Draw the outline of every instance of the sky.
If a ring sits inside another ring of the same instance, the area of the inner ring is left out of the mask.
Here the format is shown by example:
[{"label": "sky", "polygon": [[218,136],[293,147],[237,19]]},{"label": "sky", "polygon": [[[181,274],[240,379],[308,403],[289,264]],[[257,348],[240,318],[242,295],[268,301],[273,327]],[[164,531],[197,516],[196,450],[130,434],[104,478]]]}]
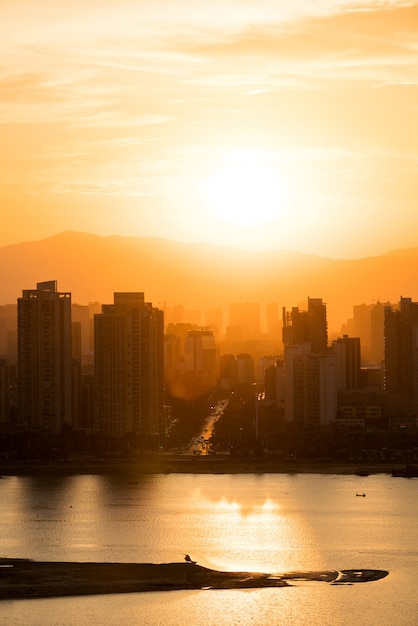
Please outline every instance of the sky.
[{"label": "sky", "polygon": [[67,229],[109,235],[158,237],[187,242],[205,242],[257,250],[288,249],[334,258],[356,258],[379,255],[395,248],[416,247],[418,227],[418,2],[317,0],[152,0],[70,0],[0,0],[0,201],[1,213],[0,246],[45,238]]}]

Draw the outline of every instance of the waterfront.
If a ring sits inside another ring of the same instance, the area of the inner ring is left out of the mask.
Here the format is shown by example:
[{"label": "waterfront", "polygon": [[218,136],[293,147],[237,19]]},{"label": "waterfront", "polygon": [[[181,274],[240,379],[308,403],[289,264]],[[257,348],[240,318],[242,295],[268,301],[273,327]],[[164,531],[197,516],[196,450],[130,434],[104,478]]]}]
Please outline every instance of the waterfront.
[{"label": "waterfront", "polygon": [[[7,624],[42,626],[81,624],[134,624],[178,626],[189,623],[199,626],[290,624],[350,624],[354,621],[370,625],[415,625],[416,577],[418,573],[418,481],[394,478],[380,474],[365,477],[309,474],[264,474],[228,475],[160,474],[134,477],[84,475],[48,477],[11,476],[0,480],[0,556],[49,560],[168,563],[181,560],[186,551],[202,565],[219,569],[277,572],[372,568],[389,570],[389,576],[381,581],[349,586],[332,586],[326,583],[301,581],[288,588],[251,590],[181,591],[16,601],[6,601],[1,604],[2,618]],[[359,492],[367,494],[365,498],[355,497]]]}]

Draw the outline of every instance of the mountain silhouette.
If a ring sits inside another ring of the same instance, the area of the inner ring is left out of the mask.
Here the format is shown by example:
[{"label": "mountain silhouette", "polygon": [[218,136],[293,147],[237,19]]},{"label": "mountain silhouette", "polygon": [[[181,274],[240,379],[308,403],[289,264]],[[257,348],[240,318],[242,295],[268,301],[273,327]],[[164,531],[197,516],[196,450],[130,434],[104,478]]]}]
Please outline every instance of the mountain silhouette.
[{"label": "mountain silhouette", "polygon": [[71,291],[73,303],[86,304],[93,301],[112,303],[114,291],[141,291],[145,293],[145,299],[157,306],[183,304],[189,309],[226,307],[232,302],[275,302],[288,309],[306,301],[308,297],[321,297],[326,304],[330,331],[339,331],[341,324],[351,317],[353,305],[377,301],[397,303],[401,296],[417,298],[418,248],[390,251],[380,256],[351,260],[332,259],[285,250],[256,252],[205,243],[184,243],[158,238],[107,236],[68,231],[42,240],[21,243],[0,248],[0,266],[3,270],[0,285],[0,304],[13,304],[24,289],[35,289],[37,281],[58,280],[58,291]]}]

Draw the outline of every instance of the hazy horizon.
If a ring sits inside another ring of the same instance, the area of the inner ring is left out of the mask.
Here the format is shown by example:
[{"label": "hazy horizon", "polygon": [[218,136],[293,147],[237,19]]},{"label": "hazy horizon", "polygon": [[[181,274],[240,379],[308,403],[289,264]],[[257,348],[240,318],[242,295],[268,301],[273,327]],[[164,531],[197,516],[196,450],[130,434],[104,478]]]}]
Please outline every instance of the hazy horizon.
[{"label": "hazy horizon", "polygon": [[399,256],[407,255],[412,252],[412,256],[418,256],[418,246],[408,246],[397,248],[384,249],[381,253],[371,254],[365,254],[364,256],[342,257],[316,253],[307,252],[296,248],[276,247],[262,249],[250,249],[244,246],[225,243],[216,243],[204,240],[186,241],[168,236],[132,234],[123,235],[117,233],[101,234],[96,232],[86,231],[81,231],[74,229],[66,229],[34,238],[30,238],[0,245],[0,249],[16,246],[24,244],[38,243],[69,234],[82,235],[97,237],[101,239],[110,239],[114,238],[130,240],[134,239],[163,241],[175,244],[181,244],[193,246],[206,246],[214,249],[219,248],[235,250],[241,252],[254,254],[255,256],[272,253],[285,253],[294,254],[307,257],[316,257],[327,260],[336,261],[346,261],[363,260],[376,257],[382,257],[390,255]]},{"label": "hazy horizon", "polygon": [[67,231],[45,239],[0,247],[0,265],[7,269],[7,279],[0,282],[0,303],[4,305],[16,302],[24,289],[33,289],[39,281],[57,280],[59,291],[71,292],[73,302],[80,304],[97,301],[102,303],[111,302],[115,291],[143,291],[147,300],[160,308],[172,307],[182,304],[187,311],[203,311],[220,307],[225,310],[232,303],[252,302],[264,307],[271,302],[288,309],[294,306],[306,307],[307,298],[322,298],[326,305],[330,332],[340,332],[341,327],[353,314],[353,306],[378,302],[398,303],[401,296],[418,300],[416,277],[418,270],[418,248],[395,250],[384,255],[356,260],[331,259],[293,251],[266,251],[256,252],[213,244],[182,243],[160,238],[145,238],[97,235],[72,231]]}]

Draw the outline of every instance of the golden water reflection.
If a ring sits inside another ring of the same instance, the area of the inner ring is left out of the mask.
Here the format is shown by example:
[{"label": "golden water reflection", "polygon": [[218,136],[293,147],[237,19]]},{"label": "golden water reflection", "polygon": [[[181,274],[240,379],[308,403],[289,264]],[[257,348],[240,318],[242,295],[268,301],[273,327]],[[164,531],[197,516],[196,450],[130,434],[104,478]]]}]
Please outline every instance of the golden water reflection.
[{"label": "golden water reflection", "polygon": [[203,490],[195,490],[191,497],[190,506],[210,512],[206,535],[206,553],[210,562],[201,564],[221,569],[270,572],[277,573],[307,567],[307,563],[297,556],[303,553],[306,546],[311,547],[309,552],[317,567],[318,557],[314,533],[308,524],[299,516],[289,512],[281,502],[265,495],[253,496],[250,500],[240,501],[222,496],[214,500],[205,496]]}]

